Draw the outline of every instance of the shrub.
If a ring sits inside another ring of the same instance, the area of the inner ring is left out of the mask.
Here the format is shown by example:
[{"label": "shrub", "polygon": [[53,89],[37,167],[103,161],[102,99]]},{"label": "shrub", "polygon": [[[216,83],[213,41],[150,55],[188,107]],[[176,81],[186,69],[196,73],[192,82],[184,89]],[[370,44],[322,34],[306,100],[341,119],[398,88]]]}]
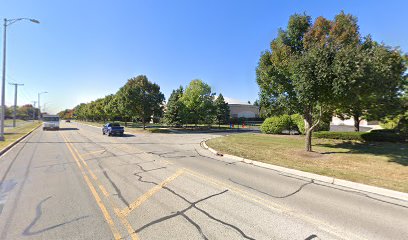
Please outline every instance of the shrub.
[{"label": "shrub", "polygon": [[349,140],[353,140],[364,141],[364,140],[361,135],[365,133],[363,132],[338,132],[322,131],[318,131],[320,132],[315,132],[313,133],[313,137],[318,138],[332,139]]},{"label": "shrub", "polygon": [[408,136],[399,132],[392,130],[373,130],[370,132],[336,132],[322,131],[313,133],[313,136],[317,138],[333,139],[348,140],[353,140],[371,142],[404,142],[408,141]]},{"label": "shrub", "polygon": [[297,131],[301,134],[305,134],[305,126],[303,117],[299,114],[295,114],[291,115],[291,118],[294,125]]},{"label": "shrub", "polygon": [[396,130],[382,129],[378,129],[380,130],[373,130],[369,132],[363,133],[362,138],[366,141],[374,141],[393,142],[407,142],[408,140],[408,134],[405,134]]},{"label": "shrub", "polygon": [[263,133],[270,134],[280,134],[285,130],[290,129],[291,124],[291,120],[290,116],[285,114],[285,115],[280,116],[276,116],[268,118],[264,121],[260,128]]}]

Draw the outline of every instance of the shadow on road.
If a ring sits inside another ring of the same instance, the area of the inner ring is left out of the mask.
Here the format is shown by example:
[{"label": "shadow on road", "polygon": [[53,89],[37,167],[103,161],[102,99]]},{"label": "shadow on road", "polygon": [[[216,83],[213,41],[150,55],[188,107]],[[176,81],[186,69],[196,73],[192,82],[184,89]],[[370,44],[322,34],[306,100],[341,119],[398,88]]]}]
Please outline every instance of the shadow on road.
[{"label": "shadow on road", "polygon": [[71,128],[59,128],[59,131],[71,131],[78,130],[80,129],[73,127],[69,127]]},{"label": "shadow on road", "polygon": [[125,137],[125,138],[130,137],[135,137],[135,135],[131,134],[124,134],[121,136],[117,135],[113,135],[109,137],[116,137],[120,138]]}]

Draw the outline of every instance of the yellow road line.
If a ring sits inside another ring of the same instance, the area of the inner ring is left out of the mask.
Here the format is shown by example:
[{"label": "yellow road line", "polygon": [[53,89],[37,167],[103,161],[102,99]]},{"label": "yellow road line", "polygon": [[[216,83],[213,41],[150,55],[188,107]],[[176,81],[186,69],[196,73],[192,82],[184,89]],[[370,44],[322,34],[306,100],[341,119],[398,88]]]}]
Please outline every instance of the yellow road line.
[{"label": "yellow road line", "polygon": [[111,230],[114,236],[115,237],[113,238],[118,240],[122,238],[113,221],[106,207],[103,203],[96,190],[89,179],[80,163],[77,158],[70,145],[65,137],[61,134],[67,146],[78,166],[84,178],[84,179],[88,186],[92,194],[95,199],[97,204],[101,210],[103,215]]},{"label": "yellow road line", "polygon": [[114,203],[109,197],[110,195],[99,181],[95,174],[93,172],[85,161],[81,156],[76,148],[72,145],[72,147],[76,153],[77,153],[78,157],[84,165],[90,174],[98,184],[98,185],[102,192],[108,200],[110,204],[114,209],[115,213],[118,217],[122,223],[125,227],[132,239],[133,240],[137,240],[139,239],[135,231],[127,220],[122,214],[118,214],[117,208]]},{"label": "yellow road line", "polygon": [[171,182],[184,173],[184,169],[180,169],[174,174],[162,182],[160,184],[155,186],[138,198],[133,202],[126,208],[124,208],[121,212],[122,215],[125,216],[129,215],[133,210],[137,208],[151,197],[165,186]]},{"label": "yellow road line", "polygon": [[105,196],[105,197],[109,197],[109,193],[107,191],[103,186],[99,184],[99,187],[102,192]]}]

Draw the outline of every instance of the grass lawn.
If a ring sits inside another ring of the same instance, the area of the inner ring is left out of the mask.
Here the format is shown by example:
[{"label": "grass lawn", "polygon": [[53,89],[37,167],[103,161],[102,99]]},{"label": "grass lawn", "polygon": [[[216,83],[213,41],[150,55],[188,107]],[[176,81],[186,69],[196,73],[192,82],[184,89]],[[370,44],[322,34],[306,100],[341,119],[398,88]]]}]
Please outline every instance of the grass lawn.
[{"label": "grass lawn", "polygon": [[15,128],[5,128],[5,141],[0,141],[0,150],[4,149],[7,146],[11,143],[15,141],[19,138],[24,135],[30,131],[34,128],[40,125],[42,123],[35,121],[37,122],[31,122],[21,123]]},{"label": "grass lawn", "polygon": [[404,192],[408,192],[408,143],[365,143],[339,140],[319,139],[313,139],[313,148],[314,152],[308,153],[304,151],[304,138],[301,136],[277,135],[253,134],[238,134],[225,137],[220,137],[207,141],[207,145],[221,152],[267,163],[314,173],[386,188]]}]

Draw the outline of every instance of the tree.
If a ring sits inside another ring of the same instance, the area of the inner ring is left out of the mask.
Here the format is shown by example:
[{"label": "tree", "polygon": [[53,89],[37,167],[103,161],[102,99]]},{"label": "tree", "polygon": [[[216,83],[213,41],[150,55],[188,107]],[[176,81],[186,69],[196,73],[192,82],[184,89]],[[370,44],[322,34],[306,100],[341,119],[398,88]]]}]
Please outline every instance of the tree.
[{"label": "tree", "polygon": [[340,89],[340,94],[344,97],[344,101],[339,102],[337,110],[337,114],[343,118],[353,117],[354,123],[355,131],[359,131],[359,124],[362,119],[373,120],[378,120],[382,119],[398,108],[404,80],[404,73],[406,69],[406,64],[400,51],[372,41],[370,37],[366,37],[360,45],[354,48],[345,48],[340,51],[335,60],[334,71],[336,76],[335,81],[335,90]]},{"label": "tree", "polygon": [[362,116],[374,118],[383,115],[396,101],[401,90],[403,74],[406,68],[400,52],[376,43],[369,37],[364,38],[360,36],[356,17],[342,12],[331,21],[321,17],[317,18],[312,26],[309,16],[296,14],[291,16],[286,30],[279,30],[278,37],[271,42],[271,50],[264,52],[261,56],[257,71],[257,81],[260,87],[261,106],[274,108],[266,112],[301,113],[305,121],[306,150],[311,152],[311,138],[313,130],[317,127],[323,116],[330,116],[336,107],[338,113],[350,116],[355,116],[357,130]]},{"label": "tree", "polygon": [[229,120],[230,114],[230,110],[228,104],[229,103],[226,103],[222,94],[220,93],[218,97],[215,99],[214,103],[216,115],[216,119],[218,123],[219,126],[228,122]]},{"label": "tree", "polygon": [[206,123],[211,123],[214,117],[214,113],[213,100],[215,94],[211,92],[211,87],[207,84],[200,80],[196,79],[191,81],[187,87],[181,99],[182,103],[186,106],[186,117],[189,121],[197,126],[200,121]]},{"label": "tree", "polygon": [[278,37],[271,42],[271,50],[264,52],[261,56],[257,71],[257,81],[260,87],[261,106],[272,106],[282,113],[301,113],[305,121],[306,151],[312,151],[311,141],[312,133],[321,120],[322,115],[331,112],[335,103],[345,99],[341,94],[336,94],[336,89],[339,93],[343,90],[340,85],[335,89],[334,80],[336,76],[332,69],[337,55],[342,49],[354,47],[359,41],[358,26],[354,17],[340,12],[333,21],[320,17],[312,24],[310,16],[296,14],[291,16],[286,30],[279,30]]},{"label": "tree", "polygon": [[129,79],[127,83],[118,91],[118,95],[119,105],[122,113],[125,113],[125,115],[138,118],[142,121],[143,125],[143,129],[145,129],[146,121],[149,121],[153,115],[161,114],[163,106],[164,98],[165,100],[163,93],[160,92],[160,87],[156,84],[149,81],[146,76],[140,75],[135,78]]},{"label": "tree", "polygon": [[72,109],[66,109],[62,111],[61,111],[57,114],[60,118],[65,119],[71,119],[73,118],[73,114],[74,110]]},{"label": "tree", "polygon": [[170,125],[181,126],[185,122],[184,119],[185,107],[182,101],[181,102],[181,98],[183,95],[183,87],[181,86],[177,89],[172,91],[172,94],[171,94],[167,104],[167,109],[164,115],[165,122]]},{"label": "tree", "polygon": [[106,115],[109,120],[113,121],[120,117],[121,115],[120,109],[119,106],[118,98],[116,95],[110,94],[111,95],[107,95],[104,99],[104,108],[103,108]]},{"label": "tree", "polygon": [[[330,67],[333,57],[333,51],[327,44],[323,44],[317,41],[316,37],[310,37],[308,42],[304,35],[314,35],[310,32],[316,31],[322,21],[320,19],[312,28],[310,17],[305,15],[295,15],[291,16],[288,24],[287,31],[279,30],[278,37],[271,42],[271,51],[267,51],[262,54],[257,70],[257,81],[260,87],[264,99],[268,97],[274,100],[273,103],[281,108],[302,113],[305,123],[306,146],[306,151],[312,151],[311,138],[313,130],[318,124],[325,107],[332,99],[332,76]],[[327,39],[323,37],[319,39]]]}]

